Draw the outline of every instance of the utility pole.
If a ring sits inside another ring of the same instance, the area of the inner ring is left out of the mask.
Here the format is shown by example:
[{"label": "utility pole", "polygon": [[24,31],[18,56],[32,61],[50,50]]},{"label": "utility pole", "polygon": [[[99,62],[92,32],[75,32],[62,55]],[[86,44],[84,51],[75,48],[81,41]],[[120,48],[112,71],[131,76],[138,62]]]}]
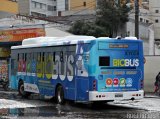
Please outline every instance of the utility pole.
[{"label": "utility pole", "polygon": [[134,0],[135,4],[135,38],[136,36],[138,40],[139,38],[139,0]]}]

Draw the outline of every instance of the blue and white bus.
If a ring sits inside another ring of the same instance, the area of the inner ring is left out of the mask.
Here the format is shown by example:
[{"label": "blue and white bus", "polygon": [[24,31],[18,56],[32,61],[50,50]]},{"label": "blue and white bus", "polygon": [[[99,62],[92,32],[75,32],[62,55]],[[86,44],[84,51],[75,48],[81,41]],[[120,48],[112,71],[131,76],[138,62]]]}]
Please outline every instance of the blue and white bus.
[{"label": "blue and white bus", "polygon": [[28,96],[32,93],[37,93],[43,95],[51,96],[55,97],[58,103],[62,103],[66,100],[73,100],[77,102],[85,102],[108,101],[128,99],[139,99],[143,98],[144,90],[143,92],[144,69],[144,64],[143,47],[142,40],[138,40],[131,38],[122,38],[120,39],[104,37],[100,38],[96,38],[91,36],[68,36],[66,37],[43,37],[31,38],[23,40],[22,45],[18,46],[13,46],[11,49],[11,72],[10,87],[19,91],[19,94],[23,96]]}]

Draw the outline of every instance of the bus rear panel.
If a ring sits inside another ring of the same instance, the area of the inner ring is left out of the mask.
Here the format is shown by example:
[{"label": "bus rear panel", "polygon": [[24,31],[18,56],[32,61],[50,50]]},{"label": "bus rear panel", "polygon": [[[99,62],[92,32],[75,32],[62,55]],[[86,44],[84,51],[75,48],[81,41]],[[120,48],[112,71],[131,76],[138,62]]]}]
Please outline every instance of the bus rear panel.
[{"label": "bus rear panel", "polygon": [[107,41],[101,40],[103,41],[97,41],[95,46],[94,47],[91,52],[91,55],[92,59],[97,59],[92,61],[91,60],[91,65],[90,69],[97,69],[93,72],[91,72],[91,75],[95,75],[95,81],[90,83],[95,83],[96,91],[95,89],[91,89],[89,93],[89,101],[110,100],[133,99],[139,99],[143,98],[143,92],[144,94],[143,87],[143,77],[144,79],[143,72],[144,68],[143,63],[143,50],[142,41],[138,40],[105,40]]}]

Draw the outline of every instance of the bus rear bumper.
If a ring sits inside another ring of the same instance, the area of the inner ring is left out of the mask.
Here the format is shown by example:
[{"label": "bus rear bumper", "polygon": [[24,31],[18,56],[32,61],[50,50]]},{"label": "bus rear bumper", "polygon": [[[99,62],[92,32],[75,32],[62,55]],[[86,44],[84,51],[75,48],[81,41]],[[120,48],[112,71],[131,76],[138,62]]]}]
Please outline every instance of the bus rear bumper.
[{"label": "bus rear bumper", "polygon": [[127,100],[131,99],[133,100],[136,99],[142,99],[144,96],[144,91],[142,90],[138,90],[140,91],[135,91],[121,92],[101,92],[93,91],[89,91],[89,101],[102,101],[117,100],[122,100],[129,99]]}]

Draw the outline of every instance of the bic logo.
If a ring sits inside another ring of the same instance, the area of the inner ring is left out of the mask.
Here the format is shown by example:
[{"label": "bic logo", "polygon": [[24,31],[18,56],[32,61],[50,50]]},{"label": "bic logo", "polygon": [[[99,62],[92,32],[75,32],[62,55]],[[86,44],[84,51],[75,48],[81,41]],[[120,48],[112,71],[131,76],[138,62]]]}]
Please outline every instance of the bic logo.
[{"label": "bic logo", "polygon": [[113,59],[113,66],[139,66],[139,59]]},{"label": "bic logo", "polygon": [[133,80],[131,79],[133,78],[127,78],[126,81],[126,86],[128,87],[132,87]]},{"label": "bic logo", "polygon": [[120,86],[123,87],[125,86],[126,82],[125,78],[121,78],[120,81]]},{"label": "bic logo", "polygon": [[113,84],[116,86],[118,86],[119,82],[118,78],[114,78],[113,80]]},{"label": "bic logo", "polygon": [[111,78],[108,78],[106,81],[106,85],[107,87],[111,87],[113,82]]}]

